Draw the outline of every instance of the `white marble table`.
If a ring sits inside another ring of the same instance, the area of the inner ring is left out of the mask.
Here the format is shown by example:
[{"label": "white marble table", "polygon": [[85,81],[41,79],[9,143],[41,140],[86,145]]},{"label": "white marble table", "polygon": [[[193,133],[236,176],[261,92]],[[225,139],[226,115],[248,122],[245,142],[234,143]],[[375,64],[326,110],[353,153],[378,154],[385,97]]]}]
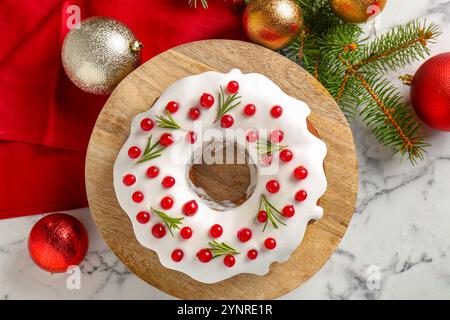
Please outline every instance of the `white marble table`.
[{"label": "white marble table", "polygon": [[[421,298],[450,299],[450,133],[427,132],[433,145],[424,161],[414,167],[404,160],[401,164],[397,158],[391,159],[390,152],[378,146],[362,124],[355,122],[352,126],[357,146],[360,169],[360,188],[356,212],[345,236],[338,249],[321,271],[301,287],[287,295],[286,299],[417,299]],[[0,221],[0,299],[59,299],[63,298],[78,299],[167,299],[171,297],[151,287],[129,272],[105,245],[97,232],[87,208],[69,212],[80,218],[88,229],[91,240],[89,253],[82,265],[81,290],[69,290],[66,286],[67,274],[49,274],[37,268],[27,254],[27,236],[32,225],[39,217],[20,218]],[[432,46],[433,54],[450,51],[450,2],[446,0],[391,0],[376,24],[377,32],[381,32],[388,27],[418,18],[438,23],[443,32],[438,44]],[[419,62],[403,71],[412,73],[417,69]],[[400,72],[391,75],[395,80]]]}]

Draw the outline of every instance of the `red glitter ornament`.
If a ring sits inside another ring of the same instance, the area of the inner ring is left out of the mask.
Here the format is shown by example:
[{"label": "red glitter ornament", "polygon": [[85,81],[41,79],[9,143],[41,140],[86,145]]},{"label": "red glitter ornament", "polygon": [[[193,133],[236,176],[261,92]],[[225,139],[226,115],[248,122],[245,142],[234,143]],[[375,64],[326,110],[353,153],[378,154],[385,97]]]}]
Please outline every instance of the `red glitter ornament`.
[{"label": "red glitter ornament", "polygon": [[66,272],[69,266],[77,265],[83,260],[88,249],[89,238],[86,230],[80,221],[73,217],[66,214],[58,213],[45,216],[34,225],[29,235],[28,242],[28,247],[29,253],[34,262],[42,269],[49,272],[56,273]]}]

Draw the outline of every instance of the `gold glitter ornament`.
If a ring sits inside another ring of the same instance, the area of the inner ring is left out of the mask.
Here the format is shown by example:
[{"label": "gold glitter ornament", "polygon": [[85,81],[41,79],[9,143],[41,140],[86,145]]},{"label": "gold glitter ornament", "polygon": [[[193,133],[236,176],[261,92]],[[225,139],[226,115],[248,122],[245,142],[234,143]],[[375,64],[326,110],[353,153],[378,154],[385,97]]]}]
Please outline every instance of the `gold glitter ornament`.
[{"label": "gold glitter ornament", "polygon": [[386,6],[387,0],[330,0],[330,4],[332,8],[336,15],[346,22],[351,23],[362,23],[367,22],[368,19],[380,13]]},{"label": "gold glitter ornament", "polygon": [[66,35],[62,48],[62,61],[65,72],[70,79],[76,86],[85,91],[93,94],[102,95],[111,93],[118,83],[137,67],[139,66],[141,59],[141,52],[142,45],[136,38],[129,28],[120,22],[111,18],[101,17],[93,17],[82,21],[80,27],[73,29]]},{"label": "gold glitter ornament", "polygon": [[300,35],[303,24],[303,15],[301,7],[293,0],[250,0],[243,14],[243,23],[245,31],[250,40],[273,50],[281,49],[289,44]]}]

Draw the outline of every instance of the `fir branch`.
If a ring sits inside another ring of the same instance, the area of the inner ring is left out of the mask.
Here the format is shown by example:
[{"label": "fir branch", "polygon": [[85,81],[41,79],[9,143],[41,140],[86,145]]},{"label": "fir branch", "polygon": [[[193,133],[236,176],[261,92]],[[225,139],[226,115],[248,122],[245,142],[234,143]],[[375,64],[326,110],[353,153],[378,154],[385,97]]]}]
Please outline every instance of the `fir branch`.
[{"label": "fir branch", "polygon": [[214,241],[209,242],[210,250],[214,258],[225,255],[234,255],[239,254],[241,253],[229,245],[225,243],[224,242],[220,243],[214,240]]},{"label": "fir branch", "polygon": [[260,211],[263,207],[264,210],[267,214],[267,218],[268,218],[264,224],[262,232],[266,230],[269,221],[270,221],[273,227],[273,228],[278,229],[278,223],[285,226],[287,225],[280,219],[283,217],[281,212],[272,205],[262,193],[261,195],[261,196],[259,208]]},{"label": "fir branch", "polygon": [[160,128],[175,129],[180,129],[181,127],[175,120],[172,116],[171,113],[166,110],[165,112],[166,116],[157,116],[157,123]]},{"label": "fir branch", "polygon": [[288,146],[281,145],[272,143],[268,141],[266,142],[260,142],[258,141],[256,145],[256,149],[259,155],[271,155],[277,152],[279,152],[287,148]]},{"label": "fir branch", "polygon": [[173,230],[177,230],[181,228],[183,217],[181,218],[176,218],[172,217],[165,213],[161,211],[159,211],[151,207],[151,211],[156,214],[160,217],[172,236],[173,237],[174,236],[173,231]]},{"label": "fir branch", "polygon": [[218,114],[214,122],[217,122],[227,113],[241,104],[241,103],[240,99],[243,98],[237,94],[239,94],[238,92],[232,95],[226,96],[222,86],[220,86],[219,103],[219,109]]},{"label": "fir branch", "polygon": [[152,135],[149,136],[146,147],[142,156],[137,162],[138,163],[142,163],[147,161],[152,160],[161,156],[163,151],[167,148],[165,147],[160,147],[160,145],[158,141],[153,144],[152,143]]},{"label": "fir branch", "polygon": [[427,45],[430,43],[434,43],[436,39],[440,34],[438,27],[434,24],[421,23],[417,21],[413,21],[403,26],[398,26],[375,40],[364,48],[364,54],[361,60],[353,65],[355,69],[359,69],[365,66],[365,70],[370,69],[381,72],[385,72],[404,67],[412,62],[422,60],[431,53]]}]

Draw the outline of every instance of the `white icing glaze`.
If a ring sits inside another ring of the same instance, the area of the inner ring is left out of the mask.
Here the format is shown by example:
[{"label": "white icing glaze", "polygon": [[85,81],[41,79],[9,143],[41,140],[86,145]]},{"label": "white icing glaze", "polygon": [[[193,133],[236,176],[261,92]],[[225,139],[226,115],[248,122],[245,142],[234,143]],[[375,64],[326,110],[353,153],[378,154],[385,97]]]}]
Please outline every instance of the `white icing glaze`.
[{"label": "white icing glaze", "polygon": [[[180,271],[199,281],[206,283],[215,283],[241,273],[263,275],[268,272],[272,262],[285,262],[301,242],[308,222],[312,219],[320,219],[324,211],[316,203],[325,192],[327,184],[323,166],[326,150],[325,143],[309,132],[306,120],[310,113],[309,107],[303,102],[289,96],[265,76],[258,74],[243,74],[236,68],[227,74],[209,72],[184,78],[169,86],[150,110],[136,116],[132,121],[130,136],[118,154],[114,167],[114,186],[119,203],[131,220],[137,240],[144,246],[156,252],[163,266]],[[187,131],[195,130],[199,137],[212,127],[222,132],[231,130],[222,128],[214,120],[217,115],[219,87],[225,87],[232,79],[240,84],[239,93],[242,97],[242,104],[228,113],[235,119],[233,128],[252,129],[281,129],[286,133],[282,145],[288,145],[295,157],[288,163],[278,162],[278,153],[274,158],[272,175],[265,175],[268,169],[257,163],[259,173],[258,182],[252,195],[244,204],[224,212],[214,211],[195,195],[186,176],[189,161],[192,157],[193,149],[201,142],[200,138],[194,147],[185,141]],[[183,226],[190,226],[194,231],[191,239],[183,240],[176,229],[173,238],[168,231],[164,238],[156,239],[151,232],[152,225],[163,221],[154,213],[147,225],[136,222],[136,214],[141,211],[150,211],[151,207],[165,212],[173,217],[183,217]],[[223,227],[224,233],[217,241],[227,243],[241,252],[235,256],[236,264],[232,268],[225,267],[222,256],[202,264],[195,255],[201,248],[208,248],[210,226],[217,223]],[[156,141],[165,132],[173,133],[176,141],[159,158],[139,164],[128,157],[128,149],[134,145],[144,150],[149,134]],[[269,224],[263,233],[262,226],[255,218],[259,210],[261,193],[280,210],[286,205],[293,204],[297,213],[291,218],[282,218],[286,225],[275,229]],[[181,108],[173,116],[183,129],[173,130],[155,127],[148,133],[139,128],[141,120],[148,117],[155,120],[157,115],[163,115],[168,101],[177,101]],[[190,107],[199,106],[199,98],[206,91],[215,97],[215,105],[209,110],[200,107],[202,113],[200,119],[204,127],[199,131],[187,114]],[[198,213],[191,217],[184,217],[182,209],[184,203],[194,199],[198,202]],[[253,235],[250,241],[241,243],[235,234],[243,227],[251,228]],[[308,169],[308,177],[300,182],[293,178],[293,171],[300,164]],[[281,183],[281,190],[275,194],[269,194],[266,190],[266,182],[275,178]],[[170,210],[162,210],[159,203],[162,197],[172,195],[176,202]],[[250,118],[243,116],[242,108],[249,103],[256,105],[256,114]],[[169,175],[176,179],[176,185],[170,189],[164,189],[161,184],[162,178]],[[283,106],[283,115],[278,120],[270,117],[270,108],[275,105]],[[146,175],[147,168],[154,165],[162,170],[156,179],[149,179]],[[308,198],[302,204],[295,201],[294,196],[297,190],[307,190]],[[171,258],[172,251],[178,248],[184,251],[183,261],[176,263]],[[124,186],[122,179],[127,174],[136,175],[137,181],[133,186]],[[269,237],[276,239],[277,245],[274,250],[267,250],[264,246],[264,240]],[[132,202],[131,197],[134,191],[142,191],[146,198],[140,203]],[[256,260],[248,260],[246,252],[251,249],[257,249],[259,254]]]}]

